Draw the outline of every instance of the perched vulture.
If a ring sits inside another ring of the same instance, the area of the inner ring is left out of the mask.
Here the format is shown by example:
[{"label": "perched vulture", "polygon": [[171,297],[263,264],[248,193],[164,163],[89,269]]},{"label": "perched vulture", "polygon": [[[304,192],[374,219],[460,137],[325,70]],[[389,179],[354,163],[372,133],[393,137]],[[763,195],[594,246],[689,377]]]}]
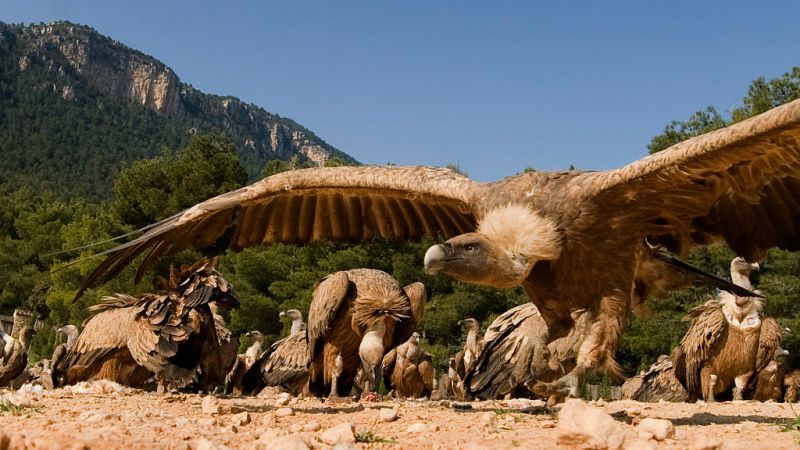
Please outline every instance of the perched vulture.
[{"label": "perched vulture", "polygon": [[259,358],[262,354],[263,336],[259,331],[255,330],[245,334],[250,338],[252,342],[245,352],[244,357],[244,362],[247,368],[251,367]]},{"label": "perched vulture", "polygon": [[346,396],[352,391],[353,382],[360,367],[364,369],[368,386],[364,391],[375,392],[381,379],[381,365],[385,352],[403,343],[411,336],[420,320],[426,299],[425,287],[420,282],[403,287],[391,276],[383,271],[372,269],[355,269],[331,274],[319,281],[315,287],[308,317],[308,349],[312,361],[309,376],[309,389],[312,394],[318,396],[330,395],[331,397]]},{"label": "perched vulture", "polygon": [[279,314],[279,318],[286,318],[292,320],[290,334],[286,337],[275,342],[250,366],[246,368],[243,361],[238,362],[231,374],[230,384],[227,391],[239,394],[250,395],[255,395],[267,386],[278,386],[294,395],[307,393],[308,375],[310,360],[306,328],[301,311],[290,309]]},{"label": "perched vulture", "polygon": [[384,357],[382,365],[384,380],[388,379],[387,387],[395,390],[397,396],[403,398],[412,398],[429,397],[433,390],[435,374],[432,355],[423,349],[419,341],[419,334],[415,331],[406,342],[388,352]]},{"label": "perched vulture", "polygon": [[674,369],[672,361],[668,355],[661,355],[656,363],[652,364],[647,371],[626,380],[621,389],[621,398],[624,399],[646,402],[657,402],[662,400],[669,402],[684,402],[688,399],[688,394],[683,386],[675,375]]},{"label": "perched vulture", "polygon": [[0,362],[0,386],[8,386],[27,369],[28,355],[27,355],[31,339],[35,332],[33,328],[26,326],[20,330],[19,338],[11,341],[10,350],[7,357],[5,356]]},{"label": "perched vulture", "polygon": [[584,311],[575,311],[574,316],[575,325],[568,334],[550,343],[542,359],[535,359],[535,343],[529,337],[538,330],[546,325],[536,306],[530,302],[513,308],[497,317],[488,328],[484,335],[480,352],[474,364],[468,369],[464,384],[468,394],[479,399],[498,399],[525,396],[530,396],[529,391],[537,381],[551,381],[565,374],[574,367],[578,351],[590,324],[589,315]]},{"label": "perched vulture", "polygon": [[107,379],[123,384],[138,387],[155,374],[160,388],[180,388],[194,381],[209,348],[218,344],[213,316],[209,307],[210,301],[226,307],[239,307],[232,287],[215,269],[218,258],[208,260],[204,258],[191,266],[182,268],[179,273],[171,269],[170,279],[177,280],[175,290],[164,290],[135,297],[123,294],[107,297],[105,302],[90,308],[98,312],[84,323],[83,330],[74,345],[54,369],[54,380],[64,379],[65,385],[93,379]]},{"label": "perched vulture", "polygon": [[210,339],[204,340],[204,345],[201,351],[203,355],[198,372],[196,387],[201,390],[210,392],[218,387],[225,386],[227,374],[231,371],[237,360],[239,343],[238,338],[234,336],[228,328],[223,316],[219,314],[216,302],[212,302],[208,305],[212,311],[216,340]]},{"label": "perched vulture", "polygon": [[503,288],[522,286],[548,326],[535,329],[529,337],[540,360],[549,342],[568,333],[573,326],[572,311],[587,309],[598,326],[591,327],[574,367],[565,377],[543,387],[547,391],[569,392],[586,371],[609,365],[619,344],[628,307],[635,304],[633,287],[651,282],[647,279],[634,280],[639,255],[648,242],[682,256],[697,246],[723,241],[749,261],[761,260],[771,247],[800,251],[800,157],[800,99],[727,127],[695,137],[617,169],[602,171],[526,172],[488,183],[477,182],[448,169],[407,166],[314,168],[275,174],[243,188],[214,197],[142,230],[140,236],[103,253],[108,257],[89,276],[81,290],[115,276],[142,253],[148,255],[138,267],[140,276],[162,257],[189,247],[203,248],[224,243],[235,251],[249,246],[324,240],[363,242],[376,238],[417,240],[426,234],[448,240],[427,250],[424,260],[428,272],[445,274],[467,283]]},{"label": "perched vulture", "polygon": [[[734,383],[733,400],[741,400],[753,373],[764,369],[772,359],[781,341],[783,331],[778,322],[771,318],[761,318],[762,302],[760,298],[737,296],[723,291],[719,297],[691,310],[687,318],[692,320],[688,331],[672,355],[676,375],[686,387],[691,402],[701,397],[707,401],[715,401],[715,397],[726,392]],[[734,282],[749,289],[753,287],[749,279],[750,270],[758,267],[737,256],[731,263],[731,277]]]},{"label": "perched vulture", "polygon": [[784,388],[785,368],[784,358],[790,353],[785,350],[780,348],[775,351],[775,356],[766,367],[756,373],[754,379],[755,382],[752,396],[752,400],[765,402],[770,401],[780,402],[784,397],[783,392]]},{"label": "perched vulture", "polygon": [[480,325],[476,319],[472,318],[466,318],[458,322],[458,324],[466,334],[465,348],[456,354],[455,359],[456,368],[459,376],[463,380],[467,371],[476,359],[480,349],[480,344],[478,340],[478,336]]},{"label": "perched vulture", "polygon": [[74,346],[80,332],[75,325],[69,324],[56,330],[56,334],[57,338],[61,334],[65,335],[67,339],[65,343],[60,344],[55,348],[50,362],[52,383],[52,387],[60,386],[64,384],[63,375],[62,373],[61,379],[55,379],[58,373],[53,369],[58,366],[64,358]]},{"label": "perched vulture", "polygon": [[465,394],[463,382],[463,378],[458,373],[457,365],[455,357],[450,357],[448,361],[448,371],[441,376],[439,382],[439,390],[441,394],[441,398],[455,398],[459,400],[465,400]]},{"label": "perched vulture", "polygon": [[792,403],[797,403],[800,399],[800,369],[796,369],[788,373],[784,376],[784,386],[785,392],[784,397],[784,401]]}]

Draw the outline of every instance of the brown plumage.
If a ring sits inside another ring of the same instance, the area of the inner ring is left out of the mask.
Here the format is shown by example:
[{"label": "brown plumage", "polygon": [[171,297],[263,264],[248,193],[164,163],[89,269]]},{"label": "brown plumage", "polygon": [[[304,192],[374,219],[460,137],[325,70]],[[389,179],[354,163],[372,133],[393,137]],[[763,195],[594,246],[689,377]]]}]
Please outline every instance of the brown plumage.
[{"label": "brown plumage", "polygon": [[[56,330],[56,335],[57,337],[62,334],[67,338],[66,342],[58,345],[55,347],[50,363],[51,387],[56,387],[64,384],[63,375],[58,373],[54,368],[60,365],[63,359],[74,346],[80,333],[78,329],[75,325],[69,324]],[[55,379],[58,374],[61,379]]]},{"label": "brown plumage", "polygon": [[0,386],[8,386],[23,373],[27,370],[28,354],[27,355],[31,339],[35,332],[33,328],[25,326],[20,332],[19,338],[11,341],[10,350],[5,358],[0,359]]},{"label": "brown plumage", "polygon": [[788,352],[780,347],[775,353],[774,358],[761,370],[756,373],[754,377],[754,386],[752,396],[752,400],[765,402],[770,401],[780,402],[784,397],[784,381],[786,369],[784,359]]},{"label": "brown plumage", "polygon": [[384,378],[391,380],[386,389],[394,389],[397,396],[403,398],[412,398],[429,397],[433,389],[435,374],[432,355],[423,349],[419,341],[419,334],[415,331],[406,342],[391,350],[384,356],[382,367]]},{"label": "brown plumage", "polygon": [[[229,392],[247,395],[255,395],[267,386],[278,386],[294,395],[307,394],[308,372],[310,361],[307,334],[307,328],[300,311],[292,309],[280,313],[279,317],[292,320],[290,334],[274,343],[247,369],[240,369],[242,375],[232,374]],[[243,358],[240,366],[244,368],[245,364]]]},{"label": "brown plumage", "polygon": [[314,395],[344,396],[351,392],[358,369],[363,367],[369,382],[368,391],[375,391],[381,379],[381,364],[385,352],[404,342],[414,331],[421,318],[426,298],[424,286],[419,282],[402,288],[396,280],[387,273],[372,269],[355,269],[330,274],[315,286],[308,319],[308,339],[309,353],[312,360],[309,382],[310,392]]},{"label": "brown plumage", "polygon": [[63,378],[65,384],[94,379],[107,379],[130,386],[142,386],[145,381],[155,374],[161,388],[180,388],[195,380],[199,368],[210,350],[218,346],[214,320],[208,304],[212,302],[238,308],[238,302],[231,286],[214,270],[218,259],[204,259],[178,272],[172,271],[170,278],[176,280],[175,290],[164,290],[136,297],[120,294],[106,298],[106,302],[90,308],[98,312],[84,323],[83,330],[72,348],[54,370],[54,380]]},{"label": "brown plumage", "polygon": [[227,234],[232,249],[280,242],[299,243],[315,240],[369,241],[376,237],[391,239],[418,239],[425,234],[447,237],[447,243],[429,248],[425,260],[428,271],[446,274],[468,283],[498,287],[523,286],[547,325],[532,335],[540,358],[549,342],[571,330],[573,310],[589,309],[596,324],[571,373],[546,389],[561,391],[572,389],[585,371],[608,366],[619,343],[628,308],[633,304],[637,257],[646,240],[684,256],[694,247],[722,240],[749,261],[761,260],[771,246],[800,251],[800,154],[800,99],[733,125],[680,143],[617,169],[597,172],[528,172],[489,183],[478,183],[449,170],[420,167],[343,167],[310,169],[277,174],[240,189],[212,198],[144,230],[141,236],[106,252],[107,257],[87,280],[83,288],[115,276],[140,254],[149,253],[139,269],[140,275],[162,257],[188,247],[205,248]]},{"label": "brown plumage", "polygon": [[796,403],[800,400],[800,369],[795,369],[788,373],[784,377],[784,389],[785,391],[784,398],[785,402]]},{"label": "brown plumage", "polygon": [[[753,297],[738,297],[724,291],[719,297],[691,310],[687,318],[692,320],[688,331],[672,355],[676,376],[684,383],[689,394],[689,402],[701,397],[707,401],[714,401],[715,397],[726,392],[734,384],[733,399],[740,401],[753,373],[764,369],[772,358],[782,339],[782,329],[774,319],[761,317],[761,300]],[[752,289],[748,276],[753,265],[738,257],[731,261],[731,275],[733,282]]]},{"label": "brown plumage", "polygon": [[657,362],[651,365],[648,370],[625,381],[621,388],[621,398],[645,402],[656,402],[660,401],[677,402],[685,402],[688,397],[686,390],[675,375],[674,368],[672,361],[668,355],[661,355]]},{"label": "brown plumage", "polygon": [[580,346],[590,323],[588,314],[583,311],[575,311],[574,316],[575,325],[566,336],[557,339],[547,345],[547,351],[542,359],[535,358],[536,347],[530,337],[546,325],[536,306],[530,302],[513,308],[497,317],[488,328],[483,337],[481,349],[474,365],[469,368],[465,380],[465,388],[471,396],[482,399],[491,399],[530,396],[529,389],[538,381],[551,381],[567,373],[574,367]]},{"label": "brown plumage", "polygon": [[461,378],[465,376],[466,372],[473,363],[479,354],[482,343],[479,339],[478,334],[480,330],[480,324],[475,318],[467,318],[458,322],[458,324],[466,334],[465,345],[463,350],[456,355],[456,362]]},{"label": "brown plumage", "polygon": [[200,390],[210,392],[217,388],[225,385],[227,375],[232,369],[238,357],[239,340],[229,330],[223,317],[217,313],[216,303],[210,303],[213,319],[216,339],[205,339],[201,352],[203,356],[198,371],[195,387]]}]

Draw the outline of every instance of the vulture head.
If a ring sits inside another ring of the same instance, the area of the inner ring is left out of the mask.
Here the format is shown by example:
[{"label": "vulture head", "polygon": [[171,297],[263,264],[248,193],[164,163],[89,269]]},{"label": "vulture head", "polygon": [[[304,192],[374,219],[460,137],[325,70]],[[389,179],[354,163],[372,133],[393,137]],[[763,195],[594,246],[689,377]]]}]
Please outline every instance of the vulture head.
[{"label": "vulture head", "polygon": [[750,263],[743,258],[744,257],[736,256],[731,262],[730,270],[733,275],[734,273],[749,277],[752,270],[758,271],[760,268],[758,263]]},{"label": "vulture head", "polygon": [[244,334],[248,337],[254,342],[263,342],[263,334],[258,331],[251,331]]},{"label": "vulture head", "polygon": [[288,309],[290,310],[282,311],[279,313],[279,317],[281,318],[285,317],[293,321],[298,320],[302,320],[303,318],[302,314],[299,310],[293,309]]},{"label": "vulture head", "polygon": [[56,334],[62,334],[68,337],[68,338],[72,336],[77,336],[79,332],[78,328],[76,326],[69,324],[56,330]]},{"label": "vulture head", "polygon": [[552,221],[536,213],[529,206],[510,204],[492,210],[485,215],[478,224],[477,231],[456,236],[443,243],[430,247],[425,254],[424,261],[426,271],[432,274],[443,273],[466,283],[501,288],[518,286],[526,279],[537,261],[557,259],[561,251],[561,235]]},{"label": "vulture head", "polygon": [[37,332],[31,327],[26,326],[22,328],[19,336],[19,340],[26,352],[31,342],[32,338]]},{"label": "vulture head", "polygon": [[468,332],[473,330],[477,330],[479,327],[479,323],[476,319],[472,318],[467,318],[459,321],[458,320],[458,324],[464,332]]}]

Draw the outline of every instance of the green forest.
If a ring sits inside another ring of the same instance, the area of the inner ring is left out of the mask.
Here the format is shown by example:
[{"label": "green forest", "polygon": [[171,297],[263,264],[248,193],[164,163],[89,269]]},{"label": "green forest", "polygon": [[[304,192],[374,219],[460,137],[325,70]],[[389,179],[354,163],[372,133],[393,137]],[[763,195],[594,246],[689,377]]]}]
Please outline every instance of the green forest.
[{"label": "green forest", "polygon": [[[115,245],[107,240],[167,217],[205,199],[247,184],[249,176],[231,139],[216,135],[201,135],[184,142],[142,110],[140,120],[154,120],[151,132],[141,136],[142,146],[159,142],[165,149],[153,159],[139,159],[112,171],[108,169],[124,157],[113,153],[119,146],[113,134],[95,145],[106,147],[107,160],[84,159],[70,150],[69,141],[61,142],[65,151],[54,151],[40,162],[42,179],[76,180],[72,190],[40,182],[27,184],[18,178],[6,183],[8,177],[0,172],[0,200],[5,205],[0,212],[0,314],[7,314],[19,307],[35,311],[45,325],[34,338],[31,360],[49,357],[55,343],[55,328],[67,323],[79,325],[88,315],[88,307],[112,292],[131,293],[152,291],[154,276],[165,273],[170,263],[194,262],[201,254],[187,251],[168,261],[163,261],[136,286],[133,265],[111,281],[86,292],[78,301],[72,301],[78,289],[101,259],[90,256]],[[403,284],[421,280],[431,293],[421,327],[424,343],[441,369],[464,342],[456,321],[466,317],[476,317],[485,328],[498,314],[527,300],[521,289],[502,290],[476,287],[423,273],[422,254],[434,239],[425,242],[418,243],[377,241],[361,245],[318,243],[300,246],[276,245],[224,253],[219,270],[236,288],[243,306],[230,313],[229,326],[237,335],[257,328],[271,341],[289,332],[278,319],[278,312],[292,307],[307,312],[313,284],[329,272],[359,267],[370,267],[388,271]],[[629,376],[676,346],[688,326],[681,320],[688,310],[715,295],[709,288],[698,287],[672,293],[669,297],[649,299],[650,312],[630,319],[618,355]],[[651,154],[693,136],[739,121],[800,97],[800,67],[779,78],[753,80],[740,105],[726,118],[713,107],[694,113],[686,121],[672,121],[648,146]],[[792,330],[783,341],[792,367],[800,367],[800,321],[796,304],[800,282],[800,255],[773,249],[757,274],[756,285],[766,297],[765,312]],[[39,132],[22,138],[0,127],[0,146],[14,146],[21,159],[31,148],[68,128],[74,131],[116,119],[112,113],[83,116],[64,111],[59,119],[24,114],[25,107],[0,102],[0,120],[20,120]],[[722,246],[697,249],[689,261],[711,272],[727,278],[732,253]],[[301,160],[268,162],[261,170],[262,176],[303,166]],[[111,196],[91,191],[93,185],[112,184]],[[208,248],[206,254],[218,254],[221,249]],[[104,242],[98,245],[80,249],[88,243]],[[10,87],[0,85],[0,100],[5,89]],[[110,177],[101,184],[96,177]],[[242,335],[242,347],[250,344]]]}]

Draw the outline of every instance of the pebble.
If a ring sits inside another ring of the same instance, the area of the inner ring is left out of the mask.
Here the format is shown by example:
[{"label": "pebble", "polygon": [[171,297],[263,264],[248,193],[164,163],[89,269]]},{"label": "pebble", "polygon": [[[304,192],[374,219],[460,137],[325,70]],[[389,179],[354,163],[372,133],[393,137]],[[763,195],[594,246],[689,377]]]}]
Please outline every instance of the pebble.
[{"label": "pebble", "polygon": [[275,405],[278,406],[284,406],[288,405],[291,400],[291,395],[285,392],[278,395],[275,401]]},{"label": "pebble", "polygon": [[398,419],[398,411],[393,408],[381,408],[379,412],[379,417],[382,422],[392,422]]},{"label": "pebble", "polygon": [[315,432],[320,430],[321,429],[321,425],[317,422],[309,422],[302,426],[302,431],[309,432]]},{"label": "pebble", "polygon": [[673,425],[669,420],[650,418],[644,418],[638,424],[637,429],[651,434],[656,441],[662,441],[668,438],[674,437],[675,433],[675,429]]},{"label": "pebble", "polygon": [[319,435],[322,442],[329,445],[333,445],[341,443],[350,444],[354,444],[355,442],[354,426],[348,422],[344,422],[326,430]]},{"label": "pebble", "polygon": [[205,418],[201,419],[198,419],[196,423],[202,427],[208,427],[213,426],[217,424],[217,422],[215,418]]},{"label": "pebble", "polygon": [[490,411],[482,414],[480,419],[483,424],[488,426],[493,425],[496,423],[497,419],[497,415],[494,411]]},{"label": "pebble", "polygon": [[251,422],[251,418],[248,412],[241,412],[243,413],[239,413],[232,416],[232,423],[235,425],[241,426],[249,424]]},{"label": "pebble", "polygon": [[600,448],[607,448],[611,450],[616,450],[621,448],[625,439],[623,426],[603,410],[589,406],[586,402],[579,399],[568,399],[561,408],[558,418],[558,443],[577,447]]},{"label": "pebble", "polygon": [[294,411],[292,408],[288,407],[283,407],[285,408],[280,408],[275,411],[274,414],[277,417],[285,417],[292,416],[294,415]]},{"label": "pebble", "polygon": [[408,427],[406,431],[410,433],[424,433],[436,431],[439,431],[439,425],[429,424],[431,425],[425,423],[417,422]]},{"label": "pebble", "polygon": [[202,413],[205,414],[218,414],[222,411],[218,401],[215,397],[211,396],[207,396],[203,398],[201,405]]}]

